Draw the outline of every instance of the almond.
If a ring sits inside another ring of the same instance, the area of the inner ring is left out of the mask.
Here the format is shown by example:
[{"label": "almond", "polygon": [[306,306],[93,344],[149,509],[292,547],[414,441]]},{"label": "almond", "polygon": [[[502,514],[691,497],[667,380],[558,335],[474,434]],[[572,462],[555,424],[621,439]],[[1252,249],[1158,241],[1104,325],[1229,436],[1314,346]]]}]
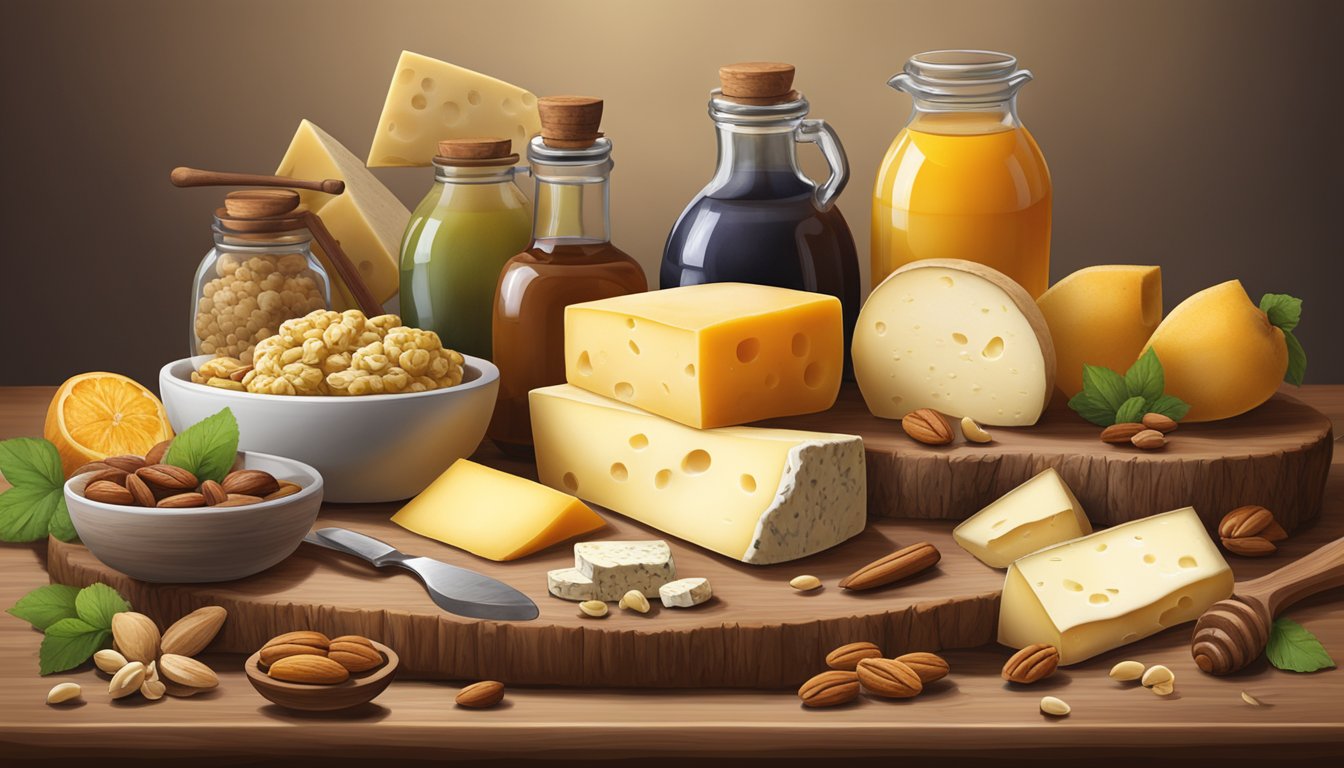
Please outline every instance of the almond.
[{"label": "almond", "polygon": [[214,506],[228,501],[228,494],[218,482],[206,479],[201,485],[200,492],[205,500],[207,506]]},{"label": "almond", "polygon": [[940,413],[931,409],[923,408],[911,412],[904,416],[901,423],[904,430],[911,438],[919,442],[930,445],[945,445],[953,441],[953,433],[949,424],[944,416]]},{"label": "almond", "polygon": [[1141,423],[1133,422],[1124,422],[1110,425],[1103,429],[1099,438],[1104,442],[1115,444],[1130,444],[1133,437],[1146,429]]},{"label": "almond", "polygon": [[[100,461],[96,461],[87,463],[78,467],[70,473],[69,477],[74,477],[83,474],[93,472],[101,472],[114,468],[104,462]],[[126,470],[117,470],[124,472]]]},{"label": "almond", "polygon": [[157,504],[158,508],[172,509],[183,508],[192,508],[205,506],[205,498],[200,492],[188,492],[177,494],[163,498]]},{"label": "almond", "polygon": [[923,685],[927,685],[947,676],[950,668],[946,660],[936,654],[925,652],[915,652],[898,656],[895,660],[904,664],[917,673]]},{"label": "almond", "polygon": [[1146,429],[1139,432],[1132,437],[1130,441],[1134,446],[1143,450],[1157,450],[1163,448],[1167,442],[1165,436],[1159,431],[1150,429]]},{"label": "almond", "polygon": [[864,566],[843,579],[839,584],[841,588],[853,590],[866,590],[893,583],[913,576],[937,564],[942,556],[933,544],[922,542],[897,551]]},{"label": "almond", "polygon": [[313,654],[301,654],[282,658],[270,665],[267,674],[272,678],[289,682],[324,685],[332,685],[344,682],[349,678],[349,671],[339,663],[327,657]]},{"label": "almond", "polygon": [[878,646],[870,642],[856,642],[841,646],[828,653],[825,659],[826,665],[832,669],[854,671],[861,660],[871,658],[882,658],[882,653]]},{"label": "almond", "polygon": [[481,681],[467,686],[458,693],[454,702],[459,706],[468,708],[481,709],[492,707],[499,703],[503,698],[505,689],[502,683],[495,681]]},{"label": "almond", "polygon": [[830,670],[814,676],[804,683],[797,692],[805,707],[829,707],[851,702],[857,698],[860,688],[857,672],[841,670]]},{"label": "almond", "polygon": [[142,614],[128,611],[114,614],[111,621],[111,627],[116,648],[128,662],[140,662],[145,665],[155,660],[159,653],[160,634],[156,624],[148,617]]},{"label": "almond", "polygon": [[1257,505],[1246,505],[1235,509],[1227,513],[1220,522],[1218,528],[1218,533],[1221,538],[1236,538],[1261,535],[1271,524],[1275,522],[1272,513],[1267,508]]},{"label": "almond", "polygon": [[1064,701],[1056,697],[1046,696],[1041,699],[1039,705],[1041,713],[1057,717],[1063,717],[1068,715],[1071,711],[1071,707]]},{"label": "almond", "polygon": [[383,656],[368,639],[360,636],[349,635],[331,639],[327,657],[339,663],[351,673],[362,672],[381,666],[384,662]]},{"label": "almond", "polygon": [[55,704],[65,703],[79,698],[82,692],[82,688],[79,684],[70,682],[63,682],[53,687],[46,696],[46,703],[50,705]]},{"label": "almond", "polygon": [[245,506],[260,503],[264,500],[260,497],[241,494],[235,494],[231,493],[227,495],[227,500],[215,505],[217,507],[232,507]]},{"label": "almond", "polygon": [[992,436],[972,419],[969,415],[961,418],[961,425],[963,437],[969,442],[973,443],[982,444],[992,442]]},{"label": "almond", "polygon": [[143,663],[133,660],[117,672],[110,681],[108,688],[109,694],[112,699],[118,699],[126,697],[138,691],[144,681],[146,669]]},{"label": "almond", "polygon": [[166,687],[165,683],[159,680],[144,680],[139,690],[142,696],[146,699],[152,701],[156,701],[162,698],[166,691]]},{"label": "almond", "polygon": [[224,490],[230,494],[240,494],[263,497],[279,490],[279,482],[270,474],[261,470],[249,469],[245,469],[232,472],[225,477],[222,483]]},{"label": "almond", "polygon": [[1277,550],[1277,546],[1265,538],[1258,536],[1230,538],[1221,538],[1224,548],[1231,553],[1247,557],[1262,557],[1274,554]]},{"label": "almond", "polygon": [[1001,672],[1001,677],[1008,682],[1026,685],[1035,683],[1051,675],[1056,671],[1060,658],[1059,649],[1047,644],[1032,644],[1018,651],[1006,662]]},{"label": "almond", "polygon": [[161,679],[159,681],[165,688],[166,695],[178,698],[185,698],[193,696],[206,690],[178,684],[168,680]]},{"label": "almond", "polygon": [[268,501],[286,497],[299,492],[303,488],[295,483],[280,481],[278,490],[263,497],[264,500]]},{"label": "almond", "polygon": [[923,684],[918,673],[902,662],[892,659],[865,659],[860,661],[856,669],[858,680],[862,687],[870,693],[886,698],[911,698],[922,692]]},{"label": "almond", "polygon": [[129,474],[123,470],[108,467],[100,470],[92,471],[87,481],[86,487],[100,481],[106,481],[125,486],[125,481]]},{"label": "almond", "polygon": [[87,485],[84,491],[85,498],[91,501],[108,504],[128,506],[134,504],[134,498],[131,492],[125,486],[106,480],[101,480]]},{"label": "almond", "polygon": [[326,655],[331,642],[323,633],[312,631],[297,631],[280,635],[268,641],[260,651],[260,664],[268,666],[281,659],[289,656],[306,654],[319,655]]},{"label": "almond", "polygon": [[1164,434],[1172,432],[1176,429],[1178,424],[1176,421],[1165,415],[1157,413],[1147,413],[1142,418],[1142,424],[1145,428],[1155,430]]},{"label": "almond", "polygon": [[121,455],[104,458],[101,462],[110,467],[120,469],[129,473],[135,472],[146,464],[142,456],[131,455]]},{"label": "almond", "polygon": [[1113,679],[1122,682],[1127,682],[1139,680],[1142,676],[1145,670],[1143,663],[1132,660],[1128,660],[1120,662],[1113,666],[1108,675]]},{"label": "almond", "polygon": [[157,464],[143,467],[134,472],[149,485],[166,490],[186,490],[196,488],[199,482],[193,473],[183,468],[167,464]]},{"label": "almond", "polygon": [[172,439],[159,442],[149,450],[145,456],[145,463],[149,465],[153,465],[162,463],[163,459],[172,443]]},{"label": "almond", "polygon": [[167,629],[163,635],[160,646],[162,653],[192,657],[204,650],[215,638],[227,617],[227,610],[218,606],[208,606],[199,609],[181,618]]},{"label": "almond", "polygon": [[112,649],[103,649],[96,652],[93,657],[94,664],[101,671],[112,676],[129,662],[123,655],[117,651]]},{"label": "almond", "polygon": [[809,591],[817,589],[821,587],[822,583],[820,579],[814,575],[809,574],[805,574],[794,577],[789,583],[792,588],[799,591]]},{"label": "almond", "polygon": [[124,482],[126,488],[130,493],[135,505],[143,507],[155,507],[157,503],[154,493],[141,477],[135,474],[126,474]]},{"label": "almond", "polygon": [[219,681],[216,673],[203,663],[189,657],[176,654],[165,653],[158,659],[158,669],[161,677],[176,684],[198,689],[208,689],[216,687]]},{"label": "almond", "polygon": [[235,382],[242,382],[248,373],[255,367],[251,364],[242,366],[231,372],[228,376],[229,379]]}]

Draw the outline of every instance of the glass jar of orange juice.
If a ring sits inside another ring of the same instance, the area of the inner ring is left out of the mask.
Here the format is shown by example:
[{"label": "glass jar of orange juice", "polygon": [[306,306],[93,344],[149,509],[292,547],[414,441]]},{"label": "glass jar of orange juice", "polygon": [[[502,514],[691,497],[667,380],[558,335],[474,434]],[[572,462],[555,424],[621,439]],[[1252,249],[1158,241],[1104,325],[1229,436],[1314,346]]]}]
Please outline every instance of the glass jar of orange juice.
[{"label": "glass jar of orange juice", "polygon": [[979,262],[1003,272],[1023,286],[1035,298],[1048,288],[1051,217],[1051,186],[1048,168],[1036,142],[1017,117],[1016,91],[1033,77],[1011,55],[989,51],[947,50],[916,54],[888,84],[913,96],[913,113],[888,150],[877,177],[872,214],[871,279],[874,286],[897,268],[909,262],[929,258],[957,258]]}]

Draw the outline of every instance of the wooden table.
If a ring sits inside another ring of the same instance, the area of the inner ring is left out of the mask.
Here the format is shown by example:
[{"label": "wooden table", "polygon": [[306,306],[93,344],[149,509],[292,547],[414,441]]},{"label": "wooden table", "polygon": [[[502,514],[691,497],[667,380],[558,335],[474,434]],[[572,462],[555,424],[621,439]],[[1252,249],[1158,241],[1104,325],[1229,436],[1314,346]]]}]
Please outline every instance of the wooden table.
[{"label": "wooden table", "polygon": [[[644,765],[683,764],[685,757],[769,758],[773,765],[841,758],[850,766],[876,755],[975,757],[1004,762],[1087,759],[1089,766],[1173,760],[1185,765],[1208,759],[1289,765],[1288,760],[1344,755],[1344,670],[1299,675],[1277,671],[1263,661],[1230,680],[1199,674],[1188,654],[1188,624],[1066,670],[1032,688],[1011,688],[997,677],[1007,653],[997,646],[945,653],[954,673],[914,701],[867,700],[832,710],[804,710],[790,693],[710,690],[649,692],[551,689],[510,690],[503,706],[491,711],[466,711],[452,706],[458,683],[398,681],[374,703],[352,713],[301,716],[270,705],[253,691],[242,675],[242,656],[204,657],[222,675],[219,690],[187,699],[107,703],[104,678],[89,670],[43,678],[37,675],[39,635],[19,620],[4,615],[0,627],[0,762],[135,756],[137,766],[149,760],[304,763],[436,759],[544,758],[591,761],[629,757],[650,758]],[[0,606],[8,607],[29,590],[47,583],[44,545],[0,545]],[[1336,661],[1344,660],[1344,592],[1338,589],[1292,608],[1289,614],[1315,632]],[[0,438],[39,434],[51,387],[0,389]],[[1167,665],[1177,674],[1177,694],[1166,698],[1109,680],[1106,673],[1114,662],[1128,658]],[[1337,436],[1344,425],[1344,386],[1315,386],[1295,393],[1333,418]],[[70,709],[45,706],[45,691],[62,679],[84,684],[88,702]],[[1344,451],[1336,451],[1323,518],[1344,516]],[[1066,719],[1046,718],[1037,711],[1040,696],[1064,697],[1074,709]],[[1240,699],[1244,690],[1265,704],[1253,708]]]}]

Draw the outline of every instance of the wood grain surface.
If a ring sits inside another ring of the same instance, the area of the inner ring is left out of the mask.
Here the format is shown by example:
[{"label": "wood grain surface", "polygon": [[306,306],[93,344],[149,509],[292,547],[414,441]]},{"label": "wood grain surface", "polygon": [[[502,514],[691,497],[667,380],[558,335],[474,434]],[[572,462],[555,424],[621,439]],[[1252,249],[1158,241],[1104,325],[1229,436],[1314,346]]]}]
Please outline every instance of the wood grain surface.
[{"label": "wood grain surface", "polygon": [[927,446],[908,438],[897,421],[871,417],[856,387],[847,384],[831,411],[765,422],[771,426],[862,435],[867,452],[869,516],[960,521],[1045,468],[1054,466],[1073,490],[1095,525],[1110,526],[1191,504],[1210,527],[1236,506],[1254,503],[1269,507],[1289,532],[1318,516],[1331,460],[1334,433],[1329,419],[1316,409],[1283,392],[1255,410],[1231,420],[1179,426],[1164,449],[1152,452],[1100,442],[1100,428],[1082,420],[1057,399],[1047,410],[1039,424],[1029,428],[987,427],[995,441],[983,446],[959,440],[948,446]]},{"label": "wood grain surface", "polygon": [[[375,703],[351,712],[307,715],[289,713],[263,700],[245,681],[242,655],[210,653],[203,658],[221,673],[219,690],[189,699],[108,703],[105,676],[86,668],[45,678],[36,675],[40,635],[12,616],[0,616],[0,752],[16,762],[134,755],[141,759],[270,762],[322,759],[326,765],[363,760],[544,758],[578,760],[633,758],[652,760],[708,756],[769,759],[771,765],[816,764],[816,758],[844,759],[857,766],[873,755],[1033,761],[1087,759],[1090,766],[1119,765],[1137,758],[1179,760],[1182,764],[1322,758],[1344,752],[1344,672],[1334,670],[1308,675],[1278,672],[1261,660],[1229,678],[1199,674],[1188,654],[1189,626],[1177,628],[1062,671],[1034,688],[1004,684],[997,674],[1009,652],[995,645],[946,652],[953,673],[917,699],[897,702],[868,699],[834,710],[806,710],[791,692],[732,690],[611,690],[511,687],[499,709],[478,712],[454,708],[452,698],[465,682],[396,681]],[[45,545],[0,545],[0,604],[7,606],[47,580]],[[1344,658],[1344,588],[1301,602],[1287,613],[1317,635],[1337,661]],[[49,387],[0,391],[0,438],[38,434]],[[1176,695],[1164,698],[1107,679],[1109,666],[1126,658],[1168,665],[1177,675]],[[1333,534],[1321,522],[1287,541],[1282,555],[1263,561],[1234,560],[1240,579],[1284,564]],[[1309,387],[1302,397],[1339,422],[1344,419],[1344,387]],[[42,703],[48,688],[65,679],[85,685],[85,703],[57,709]],[[1326,492],[1326,521],[1344,520],[1344,461],[1338,458]],[[1040,715],[1036,704],[1044,694],[1065,698],[1074,711],[1059,721]],[[1244,690],[1265,704],[1254,708],[1240,700]]]}]

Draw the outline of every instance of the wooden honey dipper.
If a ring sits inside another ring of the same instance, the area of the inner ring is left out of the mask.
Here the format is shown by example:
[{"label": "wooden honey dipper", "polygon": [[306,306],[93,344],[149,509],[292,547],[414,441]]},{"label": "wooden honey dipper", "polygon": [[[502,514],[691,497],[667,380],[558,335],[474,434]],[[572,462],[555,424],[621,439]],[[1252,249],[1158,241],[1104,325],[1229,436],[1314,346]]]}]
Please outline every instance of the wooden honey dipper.
[{"label": "wooden honey dipper", "polygon": [[1344,585],[1344,538],[1339,538],[1302,558],[1262,577],[1234,585],[1233,596],[1212,605],[1197,621],[1191,643],[1192,656],[1200,670],[1215,675],[1226,675],[1243,668],[1261,655],[1267,644],[1272,623],[1280,611],[1305,598],[1326,590]]}]

